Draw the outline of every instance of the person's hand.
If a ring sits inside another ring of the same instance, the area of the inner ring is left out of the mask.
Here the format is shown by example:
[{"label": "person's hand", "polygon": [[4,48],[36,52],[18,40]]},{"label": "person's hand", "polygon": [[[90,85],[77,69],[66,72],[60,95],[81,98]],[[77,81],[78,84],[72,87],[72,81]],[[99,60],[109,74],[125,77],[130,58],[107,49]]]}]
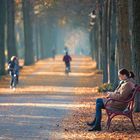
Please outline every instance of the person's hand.
[{"label": "person's hand", "polygon": [[103,97],[104,99],[109,98],[109,93],[107,92],[102,92]]},{"label": "person's hand", "polygon": [[108,91],[106,97],[107,98],[109,98],[109,94],[110,95]]}]

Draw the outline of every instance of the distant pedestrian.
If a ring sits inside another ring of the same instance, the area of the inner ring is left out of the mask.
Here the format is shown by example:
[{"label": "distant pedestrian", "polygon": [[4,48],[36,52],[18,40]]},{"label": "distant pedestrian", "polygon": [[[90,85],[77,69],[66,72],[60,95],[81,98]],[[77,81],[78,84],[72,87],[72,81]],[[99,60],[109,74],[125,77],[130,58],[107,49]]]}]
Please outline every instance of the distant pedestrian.
[{"label": "distant pedestrian", "polygon": [[54,46],[52,49],[52,57],[55,61],[56,50]]},{"label": "distant pedestrian", "polygon": [[16,56],[12,56],[9,62],[8,63],[8,71],[11,77],[10,88],[12,88],[14,83],[13,84],[14,80],[16,74],[16,84],[18,84],[19,80],[19,62],[17,57]]}]

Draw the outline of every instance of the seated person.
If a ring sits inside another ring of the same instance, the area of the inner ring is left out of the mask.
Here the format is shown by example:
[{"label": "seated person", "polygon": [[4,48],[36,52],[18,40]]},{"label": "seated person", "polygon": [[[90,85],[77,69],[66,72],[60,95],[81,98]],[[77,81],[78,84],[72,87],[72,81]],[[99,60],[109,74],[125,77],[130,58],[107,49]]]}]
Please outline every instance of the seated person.
[{"label": "seated person", "polygon": [[[120,71],[119,69],[118,76],[121,81],[119,85],[114,92],[108,92],[106,98],[103,99],[101,98],[96,99],[96,110],[95,117],[93,121],[89,123],[87,123],[87,125],[92,126],[92,128],[88,130],[91,131],[101,131],[101,122],[102,114],[101,109],[104,109],[104,106],[107,100],[107,98],[110,98],[120,100],[127,100],[130,96],[134,87],[135,87],[134,76],[133,72],[129,72],[129,71],[125,69],[121,69]],[[127,106],[128,105],[120,102],[114,101],[111,102],[109,102],[109,107],[112,108],[119,110],[124,110]]]}]

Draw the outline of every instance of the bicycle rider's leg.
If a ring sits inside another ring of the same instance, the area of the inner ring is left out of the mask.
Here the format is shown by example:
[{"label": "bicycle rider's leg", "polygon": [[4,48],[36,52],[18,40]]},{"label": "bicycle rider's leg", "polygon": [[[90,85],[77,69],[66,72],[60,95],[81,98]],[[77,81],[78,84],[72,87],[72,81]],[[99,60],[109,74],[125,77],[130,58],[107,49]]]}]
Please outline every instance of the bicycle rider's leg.
[{"label": "bicycle rider's leg", "polygon": [[69,62],[69,72],[71,72],[71,64]]},{"label": "bicycle rider's leg", "polygon": [[67,63],[67,67],[69,72],[70,72],[70,63]]}]

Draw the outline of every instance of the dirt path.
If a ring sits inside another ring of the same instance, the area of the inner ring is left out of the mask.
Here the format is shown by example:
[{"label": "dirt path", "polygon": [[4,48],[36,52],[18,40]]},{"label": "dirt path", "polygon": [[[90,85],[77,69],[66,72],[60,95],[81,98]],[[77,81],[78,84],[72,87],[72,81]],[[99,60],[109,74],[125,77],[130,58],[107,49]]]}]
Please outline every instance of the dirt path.
[{"label": "dirt path", "polygon": [[0,82],[0,131],[0,139],[6,140],[10,139],[15,140],[15,139],[20,140],[35,139],[33,140],[57,139],[62,138],[55,134],[57,132],[61,134],[63,120],[69,116],[73,111],[86,105],[77,103],[77,101],[81,94],[93,93],[94,86],[97,86],[98,83],[90,82],[94,80],[95,71],[94,73],[95,67],[95,63],[91,61],[91,59],[87,57],[74,57],[72,64],[72,71],[69,76],[66,76],[64,72],[64,65],[62,61],[62,56],[58,56],[56,61],[54,61],[51,59],[44,60],[39,62],[34,66],[24,67],[21,71],[19,85],[15,91],[9,88],[9,84],[10,76],[4,76]]},{"label": "dirt path", "polygon": [[72,73],[68,76],[65,75],[64,70],[64,65],[62,61],[62,56],[58,56],[55,61],[51,59],[40,61],[34,66],[24,67],[21,71],[20,81],[19,85],[15,91],[9,89],[9,76],[4,76],[0,82],[0,125],[0,139],[5,140],[97,140],[107,139],[115,140],[119,140],[140,139],[140,116],[138,112],[134,114],[135,123],[137,127],[138,131],[133,131],[132,125],[127,118],[119,117],[113,120],[110,131],[107,131],[105,126],[106,122],[106,115],[104,111],[103,112],[102,127],[103,131],[99,132],[88,132],[88,127],[85,122],[92,120],[93,113],[95,109],[95,105],[94,102],[97,97],[101,97],[104,95],[97,93],[97,86],[101,84],[102,75],[97,73],[97,71],[95,68],[95,62],[92,62],[89,57],[74,57],[72,64]]}]

